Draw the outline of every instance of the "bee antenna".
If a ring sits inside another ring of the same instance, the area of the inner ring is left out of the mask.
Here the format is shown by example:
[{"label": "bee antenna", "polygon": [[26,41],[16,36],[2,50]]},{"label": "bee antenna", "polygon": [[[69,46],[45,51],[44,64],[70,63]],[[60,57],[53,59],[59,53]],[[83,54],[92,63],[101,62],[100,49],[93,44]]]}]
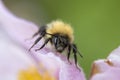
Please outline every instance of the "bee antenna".
[{"label": "bee antenna", "polygon": [[54,34],[47,33],[46,34],[54,36],[52,35]]},{"label": "bee antenna", "polygon": [[46,34],[56,37],[55,35],[48,33],[46,33]]}]

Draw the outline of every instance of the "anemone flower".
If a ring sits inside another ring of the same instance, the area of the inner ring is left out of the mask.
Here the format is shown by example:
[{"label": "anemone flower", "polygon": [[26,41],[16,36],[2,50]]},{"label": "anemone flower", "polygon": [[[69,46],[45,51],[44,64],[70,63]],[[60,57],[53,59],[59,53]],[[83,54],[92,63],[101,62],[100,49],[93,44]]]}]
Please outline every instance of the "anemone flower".
[{"label": "anemone flower", "polygon": [[[65,56],[59,53],[52,51],[52,48],[51,50],[50,45],[45,46],[42,50],[38,51],[35,51],[35,49],[39,47],[43,42],[44,40],[41,41],[30,50],[32,51],[28,51],[31,46],[34,42],[35,40],[38,36],[32,39],[29,39],[34,33],[38,31],[38,26],[34,24],[33,23],[17,17],[14,15],[7,9],[6,8],[3,3],[2,0],[0,0],[0,80],[86,80],[84,73],[81,67],[80,68],[79,66],[80,70],[77,69],[74,63],[70,64],[67,60]],[[120,80],[120,47],[119,47],[113,51],[106,59],[101,59],[94,61],[92,66],[91,73],[89,80]]]},{"label": "anemone flower", "polygon": [[40,41],[36,46],[31,49],[31,51],[28,51],[31,46],[34,42],[37,37],[37,35],[35,38],[31,39],[28,39],[38,30],[38,26],[30,22],[23,19],[19,18],[14,15],[7,9],[6,8],[3,3],[2,0],[0,0],[0,80],[85,80],[85,78],[82,69],[78,70],[74,64],[69,64],[66,59],[66,57],[61,55],[57,55],[48,48],[50,47],[43,47],[45,48],[39,51],[35,51],[36,48],[40,46],[43,42],[44,41]]}]

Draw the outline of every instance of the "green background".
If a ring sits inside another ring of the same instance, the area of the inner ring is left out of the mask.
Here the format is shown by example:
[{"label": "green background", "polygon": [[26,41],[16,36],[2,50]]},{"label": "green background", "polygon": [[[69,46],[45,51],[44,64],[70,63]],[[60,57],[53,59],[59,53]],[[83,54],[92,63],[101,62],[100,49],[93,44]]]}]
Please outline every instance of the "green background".
[{"label": "green background", "polygon": [[82,60],[78,55],[79,61],[79,63],[83,68],[87,77],[89,77],[91,65],[93,61],[102,58],[106,58],[111,51],[119,46],[120,42],[120,1],[118,0],[4,0],[5,3],[12,12],[18,16],[25,18],[35,23],[40,26],[41,25],[51,22],[53,20],[59,19],[63,20],[63,21],[71,24],[74,30],[75,39],[75,43],[76,43],[81,53],[82,53],[84,57]]}]

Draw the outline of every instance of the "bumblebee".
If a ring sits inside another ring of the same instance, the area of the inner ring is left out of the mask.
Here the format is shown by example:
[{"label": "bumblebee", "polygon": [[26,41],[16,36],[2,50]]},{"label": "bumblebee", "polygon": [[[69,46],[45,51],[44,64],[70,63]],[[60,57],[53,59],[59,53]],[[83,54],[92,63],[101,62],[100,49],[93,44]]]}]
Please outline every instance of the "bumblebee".
[{"label": "bumblebee", "polygon": [[67,50],[67,60],[70,62],[69,60],[71,52],[71,50],[74,56],[75,63],[77,66],[77,54],[78,52],[80,56],[83,57],[77,49],[76,45],[73,43],[74,39],[73,32],[73,30],[70,25],[65,23],[61,21],[54,21],[44,26],[40,27],[40,29],[32,36],[35,37],[36,35],[40,35],[41,36],[37,38],[34,43],[30,48],[29,50],[32,50],[30,49],[34,47],[34,45],[36,45],[43,37],[45,40],[42,46],[38,49],[36,49],[36,51],[41,50],[48,42],[52,43],[50,44],[53,45],[56,51],[61,53],[62,52],[65,50]]}]

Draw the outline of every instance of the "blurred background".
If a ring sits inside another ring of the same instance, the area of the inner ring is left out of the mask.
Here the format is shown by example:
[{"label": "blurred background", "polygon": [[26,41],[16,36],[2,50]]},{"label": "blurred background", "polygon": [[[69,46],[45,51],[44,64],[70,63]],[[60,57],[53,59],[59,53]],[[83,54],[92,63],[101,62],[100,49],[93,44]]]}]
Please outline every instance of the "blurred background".
[{"label": "blurred background", "polygon": [[76,45],[77,43],[78,48],[84,57],[82,60],[78,55],[79,61],[79,63],[83,68],[85,72],[87,77],[89,77],[91,65],[94,60],[102,58],[106,58],[110,52],[116,48],[120,45],[120,1],[118,0],[70,0],[72,1],[68,0],[4,0],[5,5],[16,15],[18,16],[26,19],[33,22],[38,25],[38,26],[43,25],[57,19],[59,19],[63,20],[63,21],[71,24],[74,30],[75,40]]}]

